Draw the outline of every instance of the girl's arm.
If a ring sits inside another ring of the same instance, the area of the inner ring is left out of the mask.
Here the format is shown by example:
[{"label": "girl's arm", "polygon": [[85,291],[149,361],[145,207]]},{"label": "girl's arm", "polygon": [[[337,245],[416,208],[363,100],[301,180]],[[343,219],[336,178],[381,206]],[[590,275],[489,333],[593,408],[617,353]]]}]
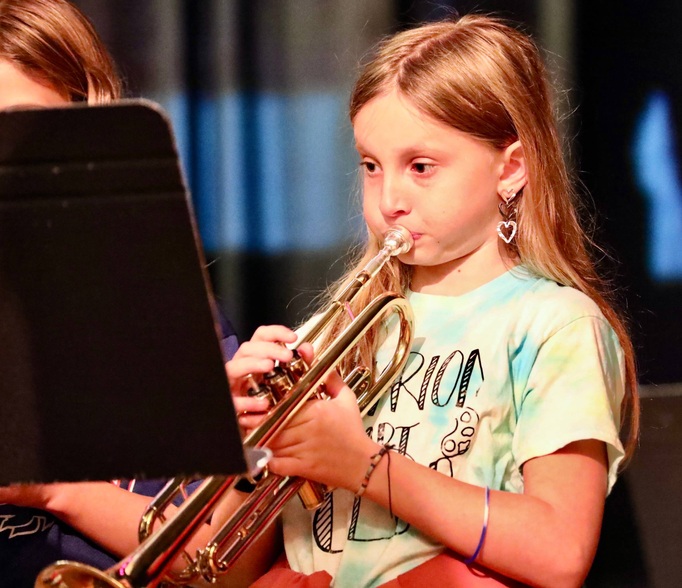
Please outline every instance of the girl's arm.
[{"label": "girl's arm", "polygon": [[[476,563],[504,575],[534,586],[569,587],[580,586],[588,572],[597,546],[607,485],[605,448],[603,442],[586,440],[573,443],[550,455],[529,460],[524,466],[525,493],[521,494],[497,491],[491,492],[487,536]],[[394,514],[465,558],[473,554],[481,536],[484,511],[485,489],[450,478],[391,451],[390,460],[384,457],[372,473],[364,497],[392,510]],[[353,393],[340,383],[340,379],[332,378],[327,390],[336,390],[337,395],[332,401],[311,401],[271,446],[275,454],[270,469],[282,475],[297,475],[356,492],[364,479],[371,456],[377,453],[380,446],[366,436]]]},{"label": "girl's arm", "polygon": [[[606,492],[606,459],[602,441],[587,440],[572,443],[553,454],[529,461],[524,468],[525,494],[496,491],[491,493],[487,535],[476,563],[533,586],[570,587],[581,586],[589,570],[597,547]],[[392,508],[396,515],[465,557],[474,553],[482,531],[485,490],[447,477],[397,454],[392,454],[390,468]],[[364,495],[388,508],[388,460],[383,459],[371,480]]]},{"label": "girl's arm", "polygon": [[[122,558],[138,548],[138,525],[143,512],[150,501],[150,497],[133,493],[107,482],[87,482],[83,483],[68,483],[21,485],[0,488],[0,503],[4,502],[48,511],[93,541],[116,558]],[[251,563],[247,558],[231,571],[229,584],[218,585],[241,586],[249,578],[248,571],[250,565],[260,574],[269,567],[270,557],[276,551],[274,528],[269,540],[267,533],[259,545],[263,550],[253,552]],[[190,540],[185,550],[191,554],[204,547],[217,530],[205,524]],[[178,557],[171,570],[179,574],[186,566],[184,558]],[[166,514],[169,519],[173,516],[176,507],[170,506]],[[208,585],[199,580],[194,585]],[[267,541],[273,541],[271,546]]]},{"label": "girl's arm", "polygon": [[141,515],[152,498],[132,493],[107,482],[84,482],[25,485],[18,485],[0,489],[0,502],[42,509],[51,513],[98,544],[105,550],[120,558],[138,546],[137,531]]}]

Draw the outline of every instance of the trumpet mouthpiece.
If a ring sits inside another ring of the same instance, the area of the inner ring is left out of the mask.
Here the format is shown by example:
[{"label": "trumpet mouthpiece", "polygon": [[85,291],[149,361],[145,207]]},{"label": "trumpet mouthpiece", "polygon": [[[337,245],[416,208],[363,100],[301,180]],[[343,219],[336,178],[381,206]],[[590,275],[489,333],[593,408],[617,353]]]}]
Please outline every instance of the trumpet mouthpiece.
[{"label": "trumpet mouthpiece", "polygon": [[384,234],[382,248],[387,249],[390,256],[397,256],[408,252],[412,247],[414,243],[414,240],[410,232],[405,228],[399,225],[392,225]]}]

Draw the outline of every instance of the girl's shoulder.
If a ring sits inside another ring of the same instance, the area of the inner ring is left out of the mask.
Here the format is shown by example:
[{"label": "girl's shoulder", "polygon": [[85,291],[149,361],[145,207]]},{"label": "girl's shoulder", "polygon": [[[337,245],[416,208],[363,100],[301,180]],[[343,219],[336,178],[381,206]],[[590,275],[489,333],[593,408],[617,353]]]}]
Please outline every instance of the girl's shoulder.
[{"label": "girl's shoulder", "polygon": [[566,327],[573,324],[582,325],[588,330],[605,334],[614,331],[596,302],[586,294],[576,288],[562,285],[543,277],[527,276],[521,279],[527,280],[525,286],[520,293],[515,305],[516,319],[516,324],[529,331],[535,331],[538,335],[543,334],[544,338],[548,337]]},{"label": "girl's shoulder", "polygon": [[596,302],[586,294],[574,287],[562,285],[547,278],[527,274],[521,275],[518,279],[526,282],[526,286],[522,289],[520,300],[526,304],[546,312],[557,313],[562,316],[569,315],[604,317]]}]

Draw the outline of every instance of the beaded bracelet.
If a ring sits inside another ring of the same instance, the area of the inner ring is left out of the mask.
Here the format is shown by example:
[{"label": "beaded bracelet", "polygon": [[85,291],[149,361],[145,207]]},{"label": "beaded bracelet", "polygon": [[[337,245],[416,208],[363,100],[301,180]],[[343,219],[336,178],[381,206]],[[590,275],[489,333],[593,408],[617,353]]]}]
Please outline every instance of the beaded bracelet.
[{"label": "beaded bracelet", "polygon": [[470,566],[478,557],[482,549],[486,537],[488,525],[489,517],[490,495],[490,490],[489,486],[486,486],[485,491],[485,499],[483,520],[483,524],[481,533],[478,544],[472,556],[463,561],[465,565]]},{"label": "beaded bracelet", "polygon": [[367,470],[363,481],[359,489],[355,494],[357,497],[361,497],[364,493],[369,483],[371,475],[376,467],[383,457],[389,450],[393,448],[394,445],[386,444],[381,447],[378,453],[371,456],[370,460],[370,464]]}]

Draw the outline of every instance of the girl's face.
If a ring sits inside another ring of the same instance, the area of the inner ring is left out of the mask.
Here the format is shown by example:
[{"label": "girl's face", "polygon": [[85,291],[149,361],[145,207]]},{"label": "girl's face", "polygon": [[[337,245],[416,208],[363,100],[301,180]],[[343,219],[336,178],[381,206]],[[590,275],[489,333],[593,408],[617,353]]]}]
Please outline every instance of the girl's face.
[{"label": "girl's face", "polygon": [[68,102],[68,98],[62,95],[49,85],[28,76],[20,69],[10,62],[0,58],[0,110],[10,108],[50,107],[63,105]]},{"label": "girl's face", "polygon": [[372,233],[379,236],[392,224],[401,224],[410,231],[415,241],[413,249],[399,259],[413,267],[411,287],[415,290],[436,293],[457,293],[457,283],[473,287],[486,281],[490,272],[502,273],[506,267],[503,263],[496,227],[500,220],[498,191],[504,187],[502,179],[506,169],[505,151],[496,150],[485,143],[419,112],[408,99],[395,91],[375,97],[361,108],[354,120],[355,138],[363,169],[364,216]]}]

